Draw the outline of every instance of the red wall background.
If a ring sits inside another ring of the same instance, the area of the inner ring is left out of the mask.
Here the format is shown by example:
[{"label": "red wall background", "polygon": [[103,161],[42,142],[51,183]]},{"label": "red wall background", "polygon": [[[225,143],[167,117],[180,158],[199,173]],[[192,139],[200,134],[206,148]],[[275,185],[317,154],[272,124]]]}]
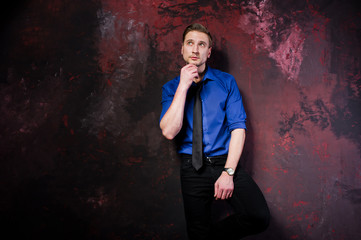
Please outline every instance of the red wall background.
[{"label": "red wall background", "polygon": [[183,63],[180,53],[182,31],[190,23],[199,22],[208,26],[215,39],[211,65],[234,75],[244,99],[248,117],[248,133],[242,163],[263,190],[272,214],[272,223],[265,233],[246,239],[355,240],[361,238],[361,107],[361,12],[359,1],[313,0],[196,1],[192,0],[179,1],[141,0],[132,1],[92,0],[29,0],[2,7],[1,22],[0,117],[0,211],[2,228],[14,237],[57,239],[185,239],[185,227],[179,181],[179,162],[173,144],[162,137],[158,125],[160,111],[161,86],[178,74]]}]

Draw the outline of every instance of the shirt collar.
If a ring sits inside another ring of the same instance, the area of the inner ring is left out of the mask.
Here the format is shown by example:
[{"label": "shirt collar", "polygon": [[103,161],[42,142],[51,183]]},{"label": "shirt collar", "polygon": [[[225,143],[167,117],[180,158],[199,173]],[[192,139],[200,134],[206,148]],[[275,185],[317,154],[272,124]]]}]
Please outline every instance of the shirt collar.
[{"label": "shirt collar", "polygon": [[[207,65],[206,70],[206,72],[202,80],[203,83],[202,84],[207,80],[211,80],[213,81],[217,80],[217,78],[214,74],[213,69]],[[197,85],[194,81],[192,84],[193,85],[195,85],[193,86]]]},{"label": "shirt collar", "polygon": [[216,78],[213,72],[213,69],[211,67],[207,66],[207,70],[203,78],[203,82],[204,81],[208,79],[209,80],[215,80]]}]

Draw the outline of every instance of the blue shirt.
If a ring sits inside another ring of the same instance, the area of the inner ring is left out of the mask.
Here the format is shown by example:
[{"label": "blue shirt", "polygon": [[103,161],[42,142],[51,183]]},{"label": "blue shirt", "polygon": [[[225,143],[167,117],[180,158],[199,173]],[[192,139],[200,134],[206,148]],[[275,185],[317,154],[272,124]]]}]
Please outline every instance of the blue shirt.
[{"label": "blue shirt", "polygon": [[[240,93],[236,82],[233,76],[227,73],[208,67],[203,79],[201,83],[203,86],[200,94],[202,102],[203,139],[204,156],[214,156],[228,154],[229,144],[232,130],[239,128],[246,129],[246,114],[243,106],[242,97]],[[178,153],[192,154],[193,109],[194,101],[194,96],[193,92],[197,84],[193,83],[189,89],[187,95],[184,112],[184,119],[182,128],[175,139],[178,141]],[[180,80],[180,75],[165,84],[162,88],[162,110],[160,120],[164,116],[171,104]]]}]

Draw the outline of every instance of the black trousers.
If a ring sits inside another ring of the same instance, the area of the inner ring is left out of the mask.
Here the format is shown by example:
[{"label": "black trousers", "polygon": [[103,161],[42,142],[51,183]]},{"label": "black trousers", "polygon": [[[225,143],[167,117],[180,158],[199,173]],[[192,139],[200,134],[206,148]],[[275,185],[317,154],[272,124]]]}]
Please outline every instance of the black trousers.
[{"label": "black trousers", "polygon": [[214,201],[214,184],[222,172],[226,161],[226,156],[222,156],[209,158],[205,158],[203,167],[197,171],[192,167],[191,155],[181,155],[182,162],[181,167],[181,183],[187,228],[188,236],[190,240],[217,239],[225,239],[230,240],[237,239],[264,231],[269,226],[270,215],[268,207],[262,192],[252,178],[238,165],[234,177],[234,189],[232,197],[226,200],[216,200],[219,201],[226,201],[231,206],[233,214],[217,222],[212,221],[212,205]]}]

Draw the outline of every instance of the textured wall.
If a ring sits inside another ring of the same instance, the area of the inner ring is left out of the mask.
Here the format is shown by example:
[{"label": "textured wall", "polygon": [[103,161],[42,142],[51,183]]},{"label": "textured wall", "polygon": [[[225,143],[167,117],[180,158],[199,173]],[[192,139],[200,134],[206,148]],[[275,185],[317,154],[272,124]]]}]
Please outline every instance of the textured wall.
[{"label": "textured wall", "polygon": [[211,65],[234,75],[245,100],[249,130],[242,162],[263,190],[272,214],[272,223],[267,232],[247,239],[271,239],[354,240],[361,238],[361,44],[361,11],[358,1],[310,0],[217,1],[105,0],[94,1],[86,0],[27,0],[2,8],[1,20],[0,117],[0,206],[1,226],[12,235],[53,239],[151,239],[156,240],[185,239],[185,228],[179,182],[179,163],[172,143],[162,138],[158,125],[160,111],[161,85],[178,74],[183,63],[180,53],[182,31],[186,25],[198,21],[208,26],[215,39]]}]

